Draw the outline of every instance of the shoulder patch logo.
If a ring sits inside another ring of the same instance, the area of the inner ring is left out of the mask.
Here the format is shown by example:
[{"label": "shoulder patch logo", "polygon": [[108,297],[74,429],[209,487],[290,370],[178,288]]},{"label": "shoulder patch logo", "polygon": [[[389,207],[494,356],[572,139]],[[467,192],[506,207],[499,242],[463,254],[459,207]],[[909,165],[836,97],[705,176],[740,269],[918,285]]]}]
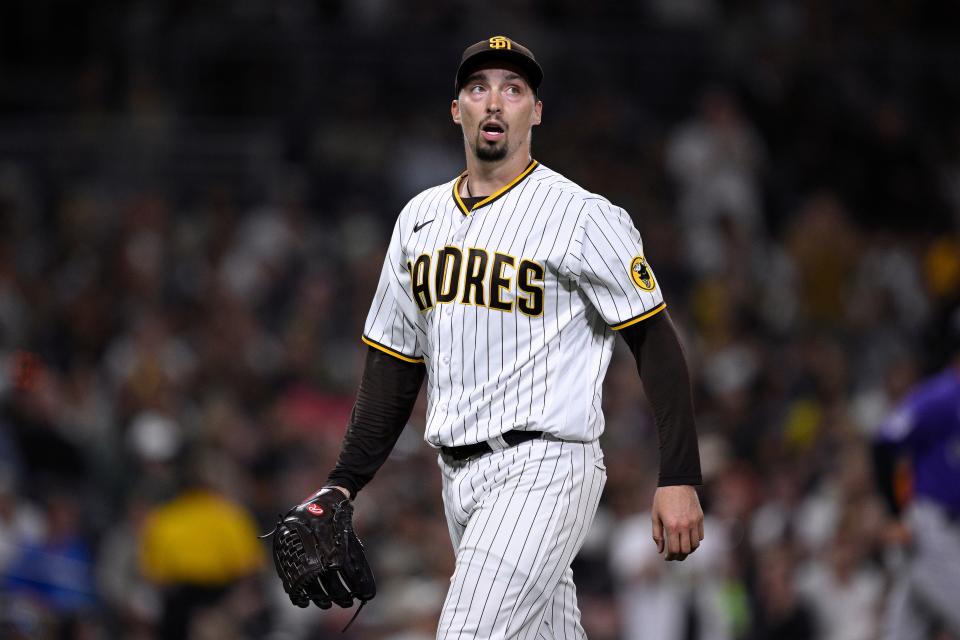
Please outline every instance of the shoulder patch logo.
[{"label": "shoulder patch logo", "polygon": [[308,512],[315,516],[319,516],[323,515],[324,511],[322,507],[315,503],[311,503],[307,508]]},{"label": "shoulder patch logo", "polygon": [[643,291],[653,291],[657,285],[644,257],[638,256],[632,260],[630,267],[630,275],[635,285]]}]

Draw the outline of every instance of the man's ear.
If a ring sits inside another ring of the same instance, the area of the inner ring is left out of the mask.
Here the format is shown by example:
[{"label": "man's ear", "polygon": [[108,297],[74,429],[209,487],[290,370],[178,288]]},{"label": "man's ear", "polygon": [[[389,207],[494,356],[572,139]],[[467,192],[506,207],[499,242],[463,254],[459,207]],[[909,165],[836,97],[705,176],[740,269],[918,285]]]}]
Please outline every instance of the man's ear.
[{"label": "man's ear", "polygon": [[461,120],[459,106],[458,102],[455,98],[451,103],[451,112],[452,118],[454,123],[461,124]]},{"label": "man's ear", "polygon": [[532,123],[534,125],[538,125],[541,123],[543,102],[538,99],[535,104],[534,117]]}]

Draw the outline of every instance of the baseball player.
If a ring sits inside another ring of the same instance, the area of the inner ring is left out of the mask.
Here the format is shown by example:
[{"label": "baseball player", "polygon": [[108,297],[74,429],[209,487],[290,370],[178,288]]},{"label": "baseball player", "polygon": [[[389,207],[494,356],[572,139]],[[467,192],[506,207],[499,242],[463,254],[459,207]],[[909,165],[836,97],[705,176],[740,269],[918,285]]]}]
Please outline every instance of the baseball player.
[{"label": "baseball player", "polygon": [[[323,489],[288,515],[292,527],[310,527],[332,513],[341,513],[385,461],[407,421],[424,378],[429,392],[425,441],[438,451],[446,517],[457,560],[439,623],[437,638],[583,638],[571,566],[591,523],[607,476],[598,440],[605,426],[601,406],[602,383],[619,334],[632,350],[658,425],[661,459],[659,486],[653,500],[652,538],[667,560],[683,560],[703,539],[703,516],[694,487],[701,479],[689,379],[683,352],[639,235],[626,212],[531,158],[531,133],[543,116],[538,91],[544,73],[531,51],[505,36],[495,36],[466,48],[456,73],[451,115],[463,134],[467,170],[452,180],[418,194],[400,211],[362,337],[369,348],[357,399],[337,464]],[[351,603],[351,585],[359,560],[317,560],[325,572],[309,587],[294,579],[298,542],[276,556],[292,599],[303,607],[309,597],[322,606]],[[365,602],[373,593],[367,585],[357,597]],[[354,548],[347,538],[328,546]]]},{"label": "baseball player", "polygon": [[[884,637],[893,640],[917,640],[934,637],[934,627],[946,628],[955,637],[960,637],[960,610],[956,605],[960,584],[960,349],[956,349],[953,362],[941,372],[922,382],[908,395],[879,429],[874,449],[877,475],[882,492],[892,512],[903,517],[897,529],[900,539],[909,541],[904,569],[899,571],[888,604],[884,625]],[[895,490],[895,464],[905,457],[912,472],[912,499],[902,514]],[[960,307],[953,315],[953,336],[960,336]]]}]

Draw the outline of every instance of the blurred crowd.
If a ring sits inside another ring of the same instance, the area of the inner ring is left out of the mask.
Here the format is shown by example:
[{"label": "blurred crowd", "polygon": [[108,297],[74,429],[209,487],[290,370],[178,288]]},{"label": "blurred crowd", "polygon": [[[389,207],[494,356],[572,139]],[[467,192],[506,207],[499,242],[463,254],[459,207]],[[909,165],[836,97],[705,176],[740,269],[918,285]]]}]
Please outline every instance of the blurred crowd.
[{"label": "blurred crowd", "polygon": [[651,540],[649,510],[657,469],[656,433],[629,350],[619,346],[604,387],[608,484],[594,527],[574,567],[584,625],[591,640],[875,639],[903,544],[873,485],[868,446],[878,424],[912,384],[947,361],[937,326],[960,295],[960,102],[956,68],[960,12],[949,2],[856,2],[691,0],[470,2],[311,1],[200,3],[142,1],[126,4],[2,3],[0,24],[0,638],[371,639],[431,639],[454,560],[442,513],[436,455],[423,442],[423,398],[388,463],[356,500],[357,525],[378,578],[378,596],[342,636],[350,611],[298,610],[289,604],[270,566],[268,533],[279,514],[320,486],[336,458],[365,354],[359,337],[396,212],[419,189],[454,178],[464,168],[459,136],[447,114],[455,66],[463,46],[500,32],[531,46],[544,66],[544,125],[534,131],[534,157],[632,213],[682,335],[693,374],[705,484],[706,540],[684,564],[662,562]]}]

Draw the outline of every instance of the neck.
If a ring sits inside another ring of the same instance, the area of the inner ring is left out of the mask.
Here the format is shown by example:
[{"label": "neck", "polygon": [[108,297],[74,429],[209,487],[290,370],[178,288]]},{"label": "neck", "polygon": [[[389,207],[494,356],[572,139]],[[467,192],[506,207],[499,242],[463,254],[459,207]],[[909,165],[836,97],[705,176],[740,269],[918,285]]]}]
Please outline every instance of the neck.
[{"label": "neck", "polygon": [[513,155],[496,162],[479,161],[468,149],[467,158],[467,180],[462,181],[461,190],[461,196],[467,196],[467,186],[472,196],[486,196],[494,193],[501,189],[512,181],[530,164],[531,160],[529,149],[519,150]]}]

